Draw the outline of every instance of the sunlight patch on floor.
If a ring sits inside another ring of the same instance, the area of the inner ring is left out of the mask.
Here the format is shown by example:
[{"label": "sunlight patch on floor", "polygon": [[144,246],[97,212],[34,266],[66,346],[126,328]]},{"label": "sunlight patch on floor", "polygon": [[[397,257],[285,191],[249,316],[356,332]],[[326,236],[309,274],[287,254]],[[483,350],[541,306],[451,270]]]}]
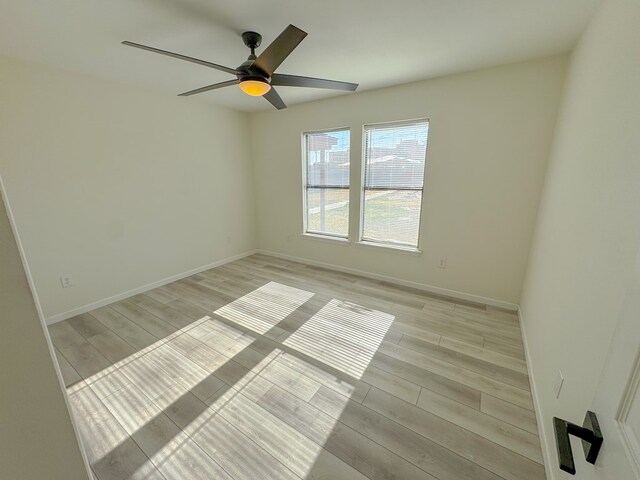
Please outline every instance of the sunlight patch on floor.
[{"label": "sunlight patch on floor", "polygon": [[261,334],[265,333],[315,295],[310,292],[274,282],[270,282],[265,285],[249,293],[218,309],[214,313]]},{"label": "sunlight patch on floor", "polygon": [[284,345],[291,347],[326,364],[352,376],[356,379],[360,379],[385,336],[395,317],[389,314],[366,308],[350,302],[333,299],[283,342]]}]

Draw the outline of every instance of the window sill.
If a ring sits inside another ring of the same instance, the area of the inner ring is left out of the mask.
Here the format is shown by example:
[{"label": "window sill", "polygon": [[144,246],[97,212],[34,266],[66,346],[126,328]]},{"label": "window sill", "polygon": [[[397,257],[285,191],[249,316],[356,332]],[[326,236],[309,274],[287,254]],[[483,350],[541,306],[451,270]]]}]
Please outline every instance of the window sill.
[{"label": "window sill", "polygon": [[342,246],[347,246],[351,244],[351,241],[346,238],[337,237],[308,233],[302,233],[301,236],[303,238],[316,241],[329,243]]},{"label": "window sill", "polygon": [[384,249],[384,250],[396,252],[413,256],[418,256],[422,254],[422,251],[416,248],[399,246],[384,244],[372,243],[374,242],[359,241],[361,242],[357,242],[357,245],[376,249]]}]

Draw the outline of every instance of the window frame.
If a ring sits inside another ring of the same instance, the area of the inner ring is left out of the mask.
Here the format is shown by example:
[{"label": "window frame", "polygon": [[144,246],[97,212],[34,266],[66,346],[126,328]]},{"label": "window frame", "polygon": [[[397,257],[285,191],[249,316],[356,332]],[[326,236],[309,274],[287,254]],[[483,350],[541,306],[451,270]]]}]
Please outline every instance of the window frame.
[{"label": "window frame", "polygon": [[[420,247],[422,227],[422,221],[424,202],[424,192],[426,180],[429,136],[429,132],[431,125],[431,121],[429,117],[424,117],[412,119],[384,122],[368,123],[363,125],[361,134],[362,148],[361,173],[359,216],[358,244],[367,246],[394,249],[414,253],[421,253]],[[367,129],[378,127],[388,127],[414,125],[412,124],[427,123],[427,144],[425,150],[425,166],[422,179],[422,188],[416,188],[408,187],[402,188],[384,188],[380,187],[370,188],[366,188],[367,160]],[[381,190],[397,191],[401,190],[412,191],[420,191],[421,195],[420,210],[418,218],[418,228],[416,245],[399,242],[371,239],[364,236],[365,208],[365,195],[366,191],[383,191]]]},{"label": "window frame", "polygon": [[[352,185],[351,178],[351,148],[352,142],[351,127],[346,126],[321,129],[317,130],[309,130],[301,132],[302,164],[302,213],[303,221],[302,236],[318,240],[329,240],[349,243],[349,236],[351,220],[350,215],[348,215],[346,235],[342,235],[331,233],[309,230],[308,225],[307,188],[320,189],[339,189],[347,191],[349,199],[349,206],[351,201],[351,189]],[[349,132],[349,182],[347,186],[327,186],[309,185],[307,176],[308,172],[307,145],[307,136],[310,135],[345,131]]]}]

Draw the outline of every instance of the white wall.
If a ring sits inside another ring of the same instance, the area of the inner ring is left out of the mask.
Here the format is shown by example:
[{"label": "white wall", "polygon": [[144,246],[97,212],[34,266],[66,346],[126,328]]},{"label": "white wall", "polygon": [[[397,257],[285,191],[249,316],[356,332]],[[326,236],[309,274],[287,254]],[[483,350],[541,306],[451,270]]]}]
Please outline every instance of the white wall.
[{"label": "white wall", "polygon": [[[252,167],[247,145],[248,115],[167,95],[38,65],[0,58],[0,169],[45,316],[50,317],[255,248],[256,244]],[[70,274],[77,285],[62,290],[59,275]]]},{"label": "white wall", "polygon": [[56,374],[42,324],[38,315],[20,256],[0,191],[0,418],[0,477],[8,479],[21,480],[45,479],[50,480],[79,480],[88,478],[63,395],[59,379]]},{"label": "white wall", "polygon": [[[560,56],[493,68],[378,90],[364,92],[292,107],[283,111],[268,111],[251,115],[252,150],[255,166],[260,249],[394,277],[409,281],[513,303],[519,300],[535,218],[565,73],[566,57]],[[422,117],[431,118],[427,171],[420,243],[424,253],[418,257],[354,244],[344,246],[302,238],[301,135],[303,131],[347,126],[351,127],[351,240],[357,240],[362,124]],[[448,257],[447,269],[436,268],[439,257]]]},{"label": "white wall", "polygon": [[[521,309],[541,415],[546,432],[547,454],[557,475],[552,416],[580,421],[591,403],[632,272],[640,242],[640,74],[640,3],[636,0],[606,0],[582,37],[572,57],[541,203],[523,295]],[[556,401],[553,386],[558,368],[563,371],[565,381],[561,396]]]}]

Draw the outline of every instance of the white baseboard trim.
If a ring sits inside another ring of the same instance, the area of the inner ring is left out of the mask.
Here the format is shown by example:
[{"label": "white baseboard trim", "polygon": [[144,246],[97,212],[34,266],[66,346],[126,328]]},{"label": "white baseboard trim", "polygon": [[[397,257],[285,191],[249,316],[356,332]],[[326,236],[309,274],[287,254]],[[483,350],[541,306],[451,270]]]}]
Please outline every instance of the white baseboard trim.
[{"label": "white baseboard trim", "polygon": [[250,250],[197,268],[171,276],[113,296],[79,307],[73,309],[47,318],[45,324],[50,325],[62,321],[75,316],[130,297],[187,277],[209,269],[214,268],[251,255],[258,253],[258,250]]},{"label": "white baseboard trim", "polygon": [[541,411],[535,377],[533,373],[529,347],[524,326],[523,318],[521,310],[519,306],[517,311],[524,348],[525,358],[536,418],[542,453],[546,476],[547,480],[554,480],[556,477],[551,467],[555,463],[555,458],[550,450],[549,443],[547,439],[544,418],[541,417]]},{"label": "white baseboard trim", "polygon": [[355,269],[341,266],[288,255],[277,252],[262,249],[258,249],[259,253],[297,262],[361,276],[393,283],[404,286],[418,289],[429,293],[458,299],[505,309],[516,312],[519,305],[486,297],[476,295],[410,281],[404,280],[399,278]]}]

